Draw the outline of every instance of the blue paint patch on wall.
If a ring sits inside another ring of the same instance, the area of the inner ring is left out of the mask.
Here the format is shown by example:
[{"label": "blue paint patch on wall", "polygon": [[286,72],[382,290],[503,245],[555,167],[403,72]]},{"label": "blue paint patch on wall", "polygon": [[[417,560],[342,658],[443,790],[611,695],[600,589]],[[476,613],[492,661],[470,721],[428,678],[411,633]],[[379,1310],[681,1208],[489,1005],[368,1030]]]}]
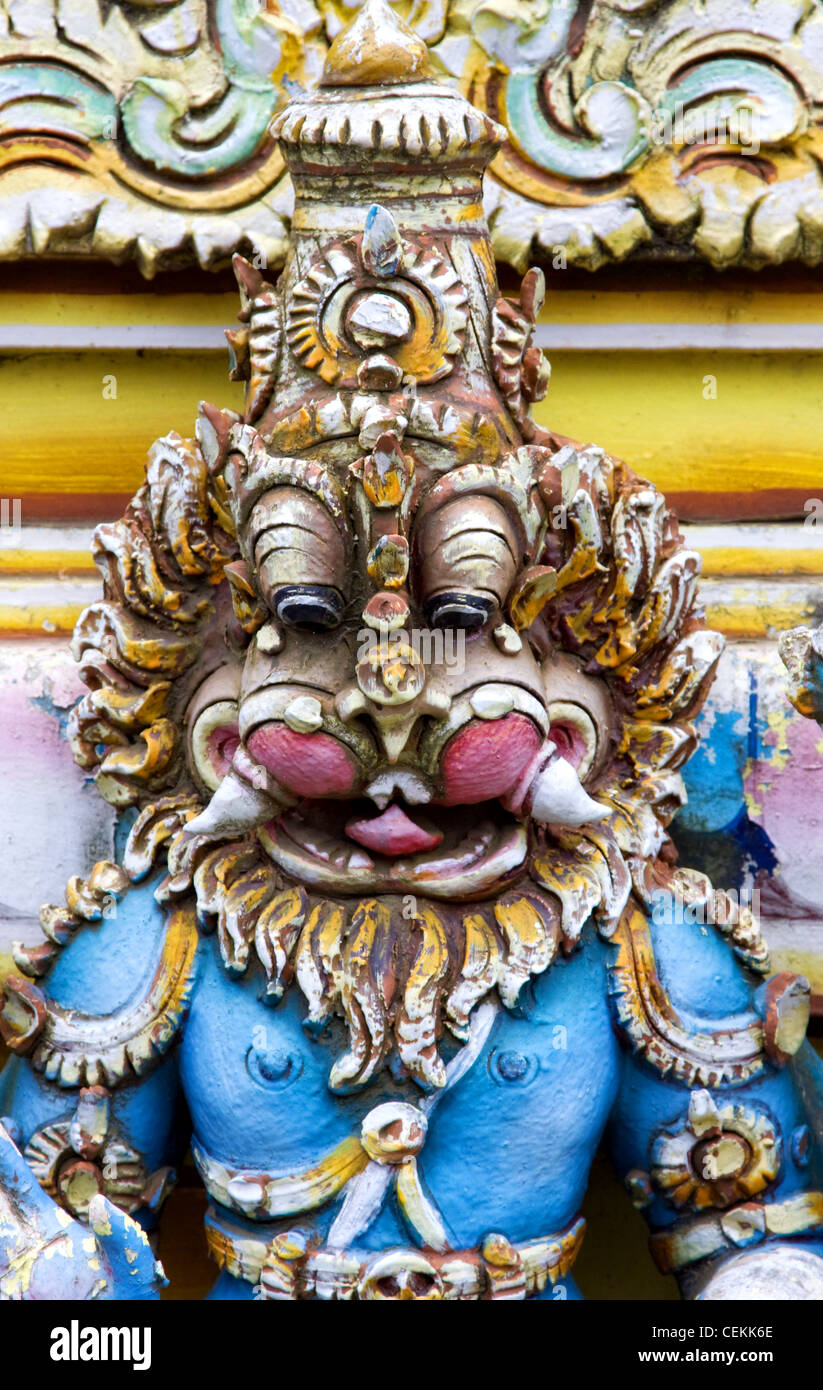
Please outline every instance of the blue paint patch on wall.
[{"label": "blue paint patch on wall", "polygon": [[750,883],[759,870],[771,875],[779,862],[765,830],[750,818],[744,796],[744,774],[750,760],[772,756],[773,748],[762,741],[769,725],[759,716],[757,674],[750,669],[746,710],[706,711],[696,723],[701,745],[682,771],[689,802],[677,815],[670,830],[682,863],[707,873],[717,887],[741,888]]},{"label": "blue paint patch on wall", "polygon": [[63,707],[57,707],[50,693],[46,693],[39,696],[30,697],[30,703],[49,717],[56,721],[61,739],[68,741],[68,722],[73,706]]},{"label": "blue paint patch on wall", "polygon": [[[695,832],[708,832],[723,829],[733,823],[744,808],[743,777],[747,760],[750,728],[741,731],[741,716],[739,710],[715,714],[708,734],[703,734],[698,749],[682,771],[689,800],[687,805],[677,814],[677,826]],[[696,726],[701,734],[701,725],[709,722],[704,717]]]}]

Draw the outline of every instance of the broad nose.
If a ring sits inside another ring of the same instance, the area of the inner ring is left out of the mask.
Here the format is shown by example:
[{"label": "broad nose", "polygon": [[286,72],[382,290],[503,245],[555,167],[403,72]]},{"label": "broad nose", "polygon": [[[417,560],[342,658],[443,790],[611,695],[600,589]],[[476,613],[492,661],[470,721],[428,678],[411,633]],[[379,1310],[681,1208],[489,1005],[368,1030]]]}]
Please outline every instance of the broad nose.
[{"label": "broad nose", "polygon": [[[367,694],[358,672],[358,679],[348,684],[336,697],[335,704],[338,715],[345,724],[356,718],[367,721],[388,763],[394,766],[408,747],[422,720],[430,716],[441,718],[448,714],[451,704],[450,695],[426,682],[421,661],[422,684],[415,693],[409,694],[411,675],[407,679],[401,671],[381,670],[379,682],[375,681],[375,695]],[[399,665],[403,667],[403,658],[399,658]]]},{"label": "broad nose", "polygon": [[413,643],[413,634],[410,630],[411,615],[406,594],[383,590],[372,595],[363,611],[362,641],[356,653],[355,677],[338,695],[335,702],[338,714],[345,723],[358,717],[367,719],[389,764],[396,764],[407,747],[421,720],[430,715],[441,717],[448,712],[452,699],[427,678],[425,665]]},{"label": "broad nose", "polygon": [[391,633],[380,633],[358,661],[356,668],[357,685],[364,696],[379,707],[393,708],[409,704],[420,696],[426,685],[425,667],[419,654],[408,641],[395,639]]}]

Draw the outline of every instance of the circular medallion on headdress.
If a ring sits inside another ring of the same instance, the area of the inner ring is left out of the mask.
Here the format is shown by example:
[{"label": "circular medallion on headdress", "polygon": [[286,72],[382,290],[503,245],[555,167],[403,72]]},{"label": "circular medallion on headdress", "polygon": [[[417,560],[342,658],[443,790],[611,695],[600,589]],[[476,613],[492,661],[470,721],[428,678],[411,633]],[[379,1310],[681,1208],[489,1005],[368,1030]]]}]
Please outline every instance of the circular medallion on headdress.
[{"label": "circular medallion on headdress", "polygon": [[375,358],[385,373],[387,361],[395,365],[399,381],[433,382],[448,374],[462,346],[467,319],[466,291],[454,269],[435,248],[418,248],[400,239],[390,214],[381,208],[372,208],[363,234],[319,252],[293,291],[287,317],[287,336],[293,353],[327,382],[357,388],[359,372]]}]

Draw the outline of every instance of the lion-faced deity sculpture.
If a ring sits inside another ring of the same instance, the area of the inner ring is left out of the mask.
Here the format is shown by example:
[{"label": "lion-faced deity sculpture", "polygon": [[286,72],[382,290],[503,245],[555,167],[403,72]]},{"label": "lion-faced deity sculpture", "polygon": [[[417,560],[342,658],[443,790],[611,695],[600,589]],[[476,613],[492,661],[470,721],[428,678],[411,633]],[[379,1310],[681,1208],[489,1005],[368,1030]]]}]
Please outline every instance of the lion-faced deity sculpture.
[{"label": "lion-faced deity sculpture", "polygon": [[[159,874],[153,895],[170,915],[164,999],[137,1030],[92,1048],[28,981],[8,984],[5,1035],[38,1072],[66,1087],[111,1088],[146,1073],[172,1043],[194,987],[189,922],[217,943],[225,980],[220,1008],[232,1012],[232,989],[253,977],[271,1016],[297,995],[303,1024],[318,1033],[334,1021],[340,1042],[326,1071],[329,1103],[394,1084],[405,1098],[373,1109],[308,1206],[330,1200],[366,1162],[400,1165],[397,1194],[423,1249],[452,1249],[414,1167],[433,1102],[475,1061],[495,1013],[518,1015],[531,984],[580,950],[587,931],[612,944],[617,1021],[640,1059],[689,1087],[741,1085],[790,1054],[786,1018],[802,1013],[803,989],[783,980],[765,1022],[747,1014],[713,1033],[685,1023],[656,977],[646,918],[657,893],[700,904],[750,973],[768,968],[755,922],[700,875],[679,868],[666,828],[685,796],[678,770],[696,745],[693,724],[723,645],[703,624],[695,593],[700,566],[656,489],[598,448],[576,446],[535,426],[529,409],[548,387],[548,367],[531,338],[544,293],[541,273],[526,274],[517,303],[500,296],[481,201],[482,173],[504,133],[454,91],[431,80],[425,47],[379,0],[372,0],[332,45],[318,90],[294,95],[275,123],[296,191],[291,251],[276,287],[260,267],[237,257],[242,326],[229,334],[234,376],[248,383],[244,416],[202,405],[194,440],[171,434],[153,446],[143,485],[122,521],[97,528],[95,546],[106,594],[79,619],[73,647],[89,690],[70,719],[74,752],[130,826],[121,861],[71,885],[67,907],[45,910],[46,943],[18,955],[29,980],[44,975],[106,894]],[[231,1170],[195,1143],[195,1159],[217,1204],[257,1219],[295,1213],[236,1160]],[[758,1165],[758,1116],[737,1143],[740,1173]],[[720,1204],[763,1190],[760,1158],[756,1179],[725,1182]],[[280,1294],[288,1287],[285,1246],[264,1265]],[[234,1273],[246,1269],[235,1248],[227,1234],[214,1239]],[[518,1082],[523,1057],[510,1051],[500,1076]],[[487,1288],[508,1260],[485,1251]]]},{"label": "lion-faced deity sculpture", "polygon": [[145,485],[124,521],[97,530],[97,552],[108,579],[107,597],[80,620],[74,650],[97,688],[75,712],[76,746],[115,805],[150,803],[134,827],[127,867],[168,846],[167,898],[195,891],[203,921],[215,921],[227,970],[244,971],[256,955],[274,1001],[294,979],[315,1022],[342,1008],[351,1043],[332,1071],[333,1087],[363,1086],[393,1053],[423,1083],[443,1084],[437,1041],[444,1027],[464,1039],[472,1006],[497,985],[511,1007],[525,981],[574,946],[589,915],[613,932],[633,885],[645,892],[656,860],[665,863],[666,825],[684,797],[677,769],[695,745],[690,723],[722,646],[694,609],[699,557],[684,546],[658,492],[598,449],[564,446],[531,423],[528,405],[547,388],[547,365],[529,338],[544,295],[540,271],[526,275],[518,305],[500,298],[481,206],[480,176],[503,133],[456,95],[426,81],[420,40],[394,53],[367,22],[332,48],[320,91],[292,100],[277,129],[297,187],[294,245],[276,290],[250,263],[237,259],[244,326],[230,335],[237,375],[249,383],[243,420],[204,406],[194,442],[169,437],[155,446]]}]

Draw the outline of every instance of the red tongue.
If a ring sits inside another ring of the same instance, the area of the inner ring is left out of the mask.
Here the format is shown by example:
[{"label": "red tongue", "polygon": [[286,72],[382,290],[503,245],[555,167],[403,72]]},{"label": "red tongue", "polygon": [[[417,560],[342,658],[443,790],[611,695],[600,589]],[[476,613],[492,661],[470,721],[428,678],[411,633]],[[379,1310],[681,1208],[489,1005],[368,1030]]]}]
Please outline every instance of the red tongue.
[{"label": "red tongue", "polygon": [[411,820],[399,806],[392,805],[376,818],[353,820],[347,823],[345,830],[348,837],[367,848],[388,856],[406,855],[435,848],[443,839],[442,833],[428,831]]}]

